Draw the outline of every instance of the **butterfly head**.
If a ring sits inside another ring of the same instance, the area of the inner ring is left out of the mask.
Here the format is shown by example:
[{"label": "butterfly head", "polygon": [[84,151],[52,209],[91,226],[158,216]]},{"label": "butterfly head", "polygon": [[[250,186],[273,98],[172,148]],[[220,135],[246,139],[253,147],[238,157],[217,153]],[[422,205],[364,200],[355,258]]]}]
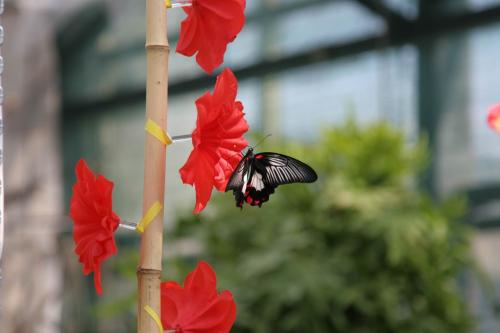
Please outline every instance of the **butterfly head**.
[{"label": "butterfly head", "polygon": [[253,149],[253,147],[249,147],[245,155],[245,157],[249,157],[253,156],[254,147]]}]

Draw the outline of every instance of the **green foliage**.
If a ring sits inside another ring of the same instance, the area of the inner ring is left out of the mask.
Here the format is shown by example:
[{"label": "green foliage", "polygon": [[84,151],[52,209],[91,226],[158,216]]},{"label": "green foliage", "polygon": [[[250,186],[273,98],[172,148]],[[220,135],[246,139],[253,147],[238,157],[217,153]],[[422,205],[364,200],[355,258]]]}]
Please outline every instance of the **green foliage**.
[{"label": "green foliage", "polygon": [[319,173],[319,181],[309,185],[299,184],[282,186],[261,209],[247,206],[241,211],[235,207],[231,194],[216,195],[216,208],[197,217],[188,216],[180,220],[173,236],[177,239],[184,236],[201,241],[204,258],[214,266],[218,274],[220,288],[233,290],[238,306],[238,320],[232,332],[281,332],[417,333],[466,332],[470,329],[470,318],[457,286],[457,278],[470,264],[467,228],[458,221],[466,205],[459,199],[436,204],[415,187],[415,179],[425,165],[426,155],[425,144],[408,145],[402,133],[384,124],[375,124],[362,129],[350,121],[340,127],[324,132],[319,142],[311,146],[284,144],[273,149],[298,158],[313,166]]}]

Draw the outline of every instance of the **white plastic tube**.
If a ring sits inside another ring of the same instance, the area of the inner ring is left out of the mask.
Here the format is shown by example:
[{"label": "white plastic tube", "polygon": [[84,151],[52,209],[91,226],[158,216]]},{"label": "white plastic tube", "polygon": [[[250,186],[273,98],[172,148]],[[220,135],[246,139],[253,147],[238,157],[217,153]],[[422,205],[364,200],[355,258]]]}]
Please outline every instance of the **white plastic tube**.
[{"label": "white plastic tube", "polygon": [[185,7],[193,6],[192,5],[192,0],[178,0],[173,2],[172,3],[172,8]]}]

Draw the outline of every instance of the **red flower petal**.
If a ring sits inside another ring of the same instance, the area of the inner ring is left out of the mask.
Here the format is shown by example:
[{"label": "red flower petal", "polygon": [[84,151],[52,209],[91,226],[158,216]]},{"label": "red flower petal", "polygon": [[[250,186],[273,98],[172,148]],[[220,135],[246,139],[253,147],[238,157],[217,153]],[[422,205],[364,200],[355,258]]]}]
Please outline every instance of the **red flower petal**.
[{"label": "red flower petal", "polygon": [[244,12],[246,5],[246,0],[193,0],[193,4],[191,8],[184,9],[188,16],[181,24],[181,28],[179,41],[177,45],[177,52],[187,56],[192,56],[197,53],[196,59],[199,65],[208,73],[212,73],[215,68],[222,64],[227,45],[234,40],[243,27],[245,22],[245,17]]},{"label": "red flower petal", "polygon": [[487,120],[490,127],[497,132],[500,132],[500,104],[496,104],[490,108],[488,112],[488,116]]},{"label": "red flower petal", "polygon": [[194,271],[189,274],[185,280],[184,287],[179,286],[176,282],[165,282],[161,284],[161,319],[164,330],[175,329],[184,333],[224,333],[229,332],[236,318],[236,305],[232,295],[228,290],[217,295],[216,284],[216,275],[212,268],[205,262],[200,262]]},{"label": "red flower petal", "polygon": [[194,186],[196,191],[196,202],[194,213],[199,213],[205,208],[210,198],[213,187],[220,191],[224,191],[229,178],[241,159],[241,152],[249,143],[242,137],[248,130],[248,125],[245,119],[241,102],[235,101],[238,87],[236,78],[230,70],[226,69],[218,76],[216,86],[213,94],[207,93],[200,97],[196,102],[198,113],[197,126],[192,135],[193,149],[186,163],[179,171],[183,182]]},{"label": "red flower petal", "polygon": [[77,181],[73,188],[73,195],[71,199],[70,215],[74,223],[73,234],[73,238],[75,242],[75,252],[79,256],[79,260],[83,265],[83,271],[86,276],[94,271],[94,282],[96,290],[98,294],[102,293],[100,264],[109,257],[117,253],[116,244],[114,238],[114,232],[118,227],[120,219],[112,210],[112,197],[113,183],[102,176],[95,176],[89,168],[84,160],[80,160],[77,164],[76,169]]}]

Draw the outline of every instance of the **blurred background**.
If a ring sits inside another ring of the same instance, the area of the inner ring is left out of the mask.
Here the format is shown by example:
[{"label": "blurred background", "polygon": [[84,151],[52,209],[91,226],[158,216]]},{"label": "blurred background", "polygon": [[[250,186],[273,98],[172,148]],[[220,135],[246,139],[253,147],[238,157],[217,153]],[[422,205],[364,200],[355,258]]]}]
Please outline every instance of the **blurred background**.
[{"label": "blurred background", "polygon": [[[240,311],[233,332],[471,332],[500,333],[500,138],[486,126],[486,108],[500,101],[500,0],[248,0],[246,27],[228,50],[224,66],[231,66],[240,82],[238,99],[242,101],[253,133],[248,138],[253,145],[266,133],[274,135],[258,149],[290,153],[316,168],[321,178],[316,184],[282,186],[261,209],[236,210],[232,195],[217,193],[203,214],[193,218],[194,190],[181,184],[177,170],[185,163],[192,144],[178,143],[167,149],[165,278],[181,281],[200,259],[208,260],[218,272],[219,286],[233,291]],[[7,0],[2,22],[6,36],[3,51],[6,61],[4,80],[5,99],[6,237],[0,294],[0,331],[8,333],[41,332],[135,332],[135,276],[139,238],[133,233],[118,231],[119,253],[103,265],[103,297],[96,297],[91,277],[84,277],[73,250],[70,221],[67,215],[76,161],[84,157],[94,170],[115,181],[114,210],[128,220],[140,220],[142,207],[145,79],[145,1],[121,0]],[[195,99],[214,85],[215,77],[206,76],[193,60],[171,52],[168,129],[172,136],[192,132],[196,118]],[[169,10],[169,40],[175,48],[180,22],[185,16],[182,10]]]}]

